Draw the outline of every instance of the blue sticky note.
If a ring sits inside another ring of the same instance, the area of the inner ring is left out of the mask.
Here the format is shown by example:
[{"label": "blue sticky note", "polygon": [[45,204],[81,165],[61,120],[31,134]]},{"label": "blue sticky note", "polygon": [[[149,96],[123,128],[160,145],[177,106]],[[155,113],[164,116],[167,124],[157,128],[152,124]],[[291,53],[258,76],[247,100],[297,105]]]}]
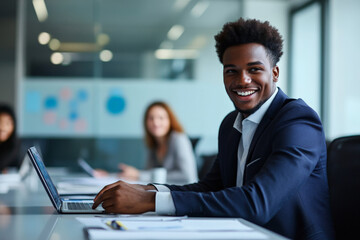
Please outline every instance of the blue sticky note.
[{"label": "blue sticky note", "polygon": [[78,89],[77,96],[78,100],[82,101],[86,101],[88,97],[88,94],[86,90],[84,89],[80,89],[79,91]]},{"label": "blue sticky note", "polygon": [[74,120],[78,119],[78,113],[76,112],[70,112],[69,116],[69,120],[72,121],[76,121]]},{"label": "blue sticky note", "polygon": [[115,115],[120,113],[124,111],[126,105],[125,100],[122,96],[111,96],[107,101],[106,107],[109,113]]},{"label": "blue sticky note", "polygon": [[50,110],[56,109],[58,105],[58,99],[54,96],[50,96],[46,98],[44,103],[45,109]]},{"label": "blue sticky note", "polygon": [[25,108],[26,112],[31,113],[39,113],[41,110],[41,95],[39,92],[35,91],[28,91],[27,93],[26,91],[25,102]]}]

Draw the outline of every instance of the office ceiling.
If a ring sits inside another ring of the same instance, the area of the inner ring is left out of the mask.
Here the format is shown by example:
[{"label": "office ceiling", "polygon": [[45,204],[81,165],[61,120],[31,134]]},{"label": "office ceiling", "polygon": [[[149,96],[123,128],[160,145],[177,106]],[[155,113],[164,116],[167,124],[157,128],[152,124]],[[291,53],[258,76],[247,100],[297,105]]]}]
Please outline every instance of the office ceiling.
[{"label": "office ceiling", "polygon": [[[45,0],[48,16],[45,21],[39,21],[34,10],[33,1],[27,0],[22,0],[25,5],[25,41],[27,71],[31,76],[32,69],[37,68],[35,76],[44,69],[49,69],[49,73],[54,71],[49,64],[50,55],[56,51],[75,53],[73,61],[94,61],[94,55],[105,49],[111,50],[116,58],[126,59],[137,58],[141,54],[154,51],[159,48],[186,49],[200,49],[213,40],[213,36],[217,33],[225,22],[235,20],[242,15],[242,0],[236,0]],[[15,0],[1,0],[0,5],[0,21],[0,25],[13,29],[12,36],[15,32]],[[57,39],[65,46],[57,50],[50,49],[48,45],[40,45],[37,38],[41,32],[49,32],[52,39]],[[184,33],[176,40],[169,40],[167,34],[173,25],[180,25],[184,27]],[[204,12],[196,16],[192,13],[197,5],[202,5]],[[99,44],[98,37],[104,33],[108,37],[108,42]],[[14,49],[15,39],[10,37],[7,43]],[[305,0],[282,0],[296,2]],[[3,49],[9,49],[5,45]],[[55,71],[54,74],[59,74]]]},{"label": "office ceiling", "polygon": [[[94,61],[94,55],[105,49],[112,51],[114,55],[113,60],[128,61],[134,60],[132,65],[139,63],[139,56],[145,53],[150,53],[160,48],[181,49],[201,49],[212,40],[214,36],[225,22],[233,20],[241,16],[241,1],[237,0],[47,0],[45,2],[48,13],[46,20],[40,22],[37,16],[32,1],[26,1],[26,47],[27,69],[28,75],[38,75],[47,69],[54,74],[59,74],[51,66],[45,67],[49,63],[50,55],[55,51],[73,53],[73,61]],[[38,36],[42,32],[50,33],[52,39],[60,40],[61,45],[60,49],[50,49],[48,45],[39,45]],[[167,34],[174,25],[181,25],[184,30],[182,35],[176,40],[169,40]],[[108,37],[108,42],[100,43],[98,38],[104,34]],[[194,14],[194,9],[200,6],[204,10],[202,14]]]},{"label": "office ceiling", "polygon": [[209,3],[207,8],[203,15],[197,18],[191,15],[191,10],[200,0],[179,0],[184,3],[188,2],[183,9],[176,9],[175,4],[179,1],[173,0],[96,0],[91,1],[87,0],[50,0],[45,2],[48,10],[48,17],[45,21],[40,23],[36,17],[34,9],[30,0],[27,9],[27,25],[28,37],[32,37],[30,47],[37,47],[38,43],[36,38],[39,33],[43,31],[49,32],[51,36],[63,42],[96,43],[96,36],[101,33],[109,35],[110,41],[105,47],[116,51],[137,51],[152,50],[158,48],[162,41],[166,40],[166,34],[173,25],[178,24],[184,26],[185,30],[183,34],[178,40],[173,42],[175,48],[183,48],[189,45],[196,35],[201,34],[212,33],[214,29],[219,29],[225,21],[229,21],[229,16],[241,15],[241,11],[238,0],[216,0],[202,1]]}]

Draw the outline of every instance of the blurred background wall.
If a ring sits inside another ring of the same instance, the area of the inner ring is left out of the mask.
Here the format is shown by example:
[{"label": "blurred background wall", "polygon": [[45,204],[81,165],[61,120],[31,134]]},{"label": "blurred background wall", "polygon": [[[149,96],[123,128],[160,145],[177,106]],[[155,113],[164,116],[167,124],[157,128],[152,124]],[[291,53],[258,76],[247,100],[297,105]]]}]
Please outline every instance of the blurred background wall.
[{"label": "blurred background wall", "polygon": [[224,23],[242,17],[266,20],[279,29],[284,38],[284,54],[280,62],[280,81],[278,85],[290,96],[302,98],[317,111],[322,119],[328,141],[339,136],[360,133],[360,115],[357,110],[360,99],[358,92],[360,83],[356,69],[357,57],[360,53],[360,29],[356,27],[360,20],[360,1],[354,0],[116,0],[57,0],[47,1],[3,0],[0,4],[0,83],[0,101],[10,103],[17,111],[19,135],[23,138],[23,152],[29,145],[40,145],[49,165],[76,167],[75,159],[80,155],[85,156],[93,166],[113,170],[120,161],[142,168],[145,156],[142,123],[144,109],[152,100],[165,100],[172,106],[191,139],[199,139],[195,148],[198,156],[215,154],[217,150],[217,133],[220,122],[233,107],[225,92],[222,81],[222,67],[215,53],[213,36],[219,32]]}]

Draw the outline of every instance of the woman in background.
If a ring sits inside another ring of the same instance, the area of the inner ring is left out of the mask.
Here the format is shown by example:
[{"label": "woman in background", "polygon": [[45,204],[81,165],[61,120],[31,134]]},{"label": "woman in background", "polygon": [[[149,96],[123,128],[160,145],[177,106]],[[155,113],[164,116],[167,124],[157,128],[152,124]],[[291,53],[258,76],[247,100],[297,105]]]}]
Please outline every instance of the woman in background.
[{"label": "woman in background", "polygon": [[0,173],[5,173],[8,167],[19,167],[20,164],[18,156],[19,148],[19,141],[16,135],[16,120],[14,112],[10,106],[0,103]]},{"label": "woman in background", "polygon": [[[184,132],[182,127],[171,109],[166,103],[159,101],[150,104],[146,109],[143,122],[145,131],[145,140],[148,150],[146,169],[149,170],[153,168],[162,167],[167,170],[167,182],[174,182],[191,183],[197,181],[197,170],[195,158],[192,146],[190,140]],[[132,180],[138,180],[142,172],[131,166],[124,164],[119,164],[119,167],[122,171],[119,177]]]}]

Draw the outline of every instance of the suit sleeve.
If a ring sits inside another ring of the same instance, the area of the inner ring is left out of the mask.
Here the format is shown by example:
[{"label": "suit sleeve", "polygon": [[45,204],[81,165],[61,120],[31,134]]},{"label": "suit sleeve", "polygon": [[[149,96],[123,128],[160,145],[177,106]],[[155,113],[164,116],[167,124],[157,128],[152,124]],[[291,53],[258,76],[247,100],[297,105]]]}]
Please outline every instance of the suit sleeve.
[{"label": "suit sleeve", "polygon": [[[223,189],[219,191],[203,192],[183,192],[171,191],[175,206],[177,215],[232,217],[240,217],[258,224],[264,224],[270,220],[278,211],[286,200],[294,195],[309,177],[323,153],[322,146],[324,139],[321,123],[318,117],[310,108],[300,105],[296,105],[281,112],[281,116],[274,120],[268,128],[268,132],[271,138],[265,136],[265,141],[259,141],[257,147],[262,148],[270,148],[269,153],[265,157],[265,163],[253,178],[241,187],[234,187]],[[217,159],[218,165],[221,159]]]}]

